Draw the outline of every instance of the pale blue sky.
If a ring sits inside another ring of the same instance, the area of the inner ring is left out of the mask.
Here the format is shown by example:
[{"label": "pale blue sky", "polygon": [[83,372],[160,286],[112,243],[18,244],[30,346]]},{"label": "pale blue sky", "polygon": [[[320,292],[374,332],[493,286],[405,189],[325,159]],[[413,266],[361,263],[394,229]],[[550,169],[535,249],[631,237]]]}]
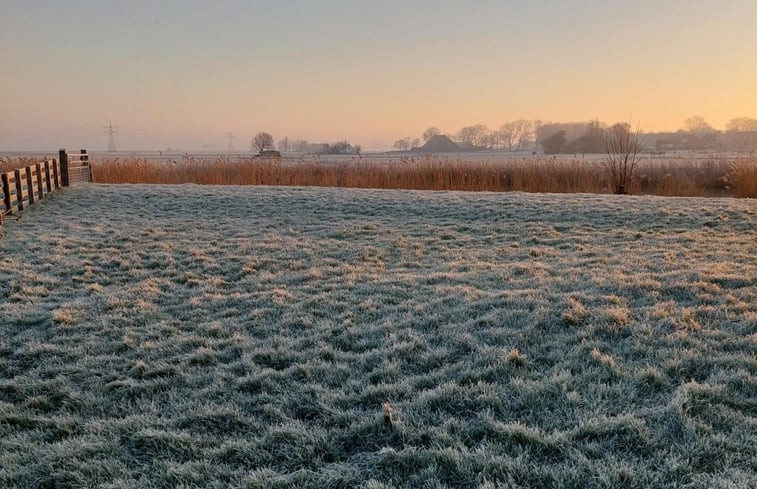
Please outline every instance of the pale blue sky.
[{"label": "pale blue sky", "polygon": [[417,136],[432,123],[448,133],[477,122],[495,126],[518,117],[548,120],[626,120],[632,113],[646,129],[677,129],[684,118],[697,113],[719,127],[731,116],[757,116],[757,0],[691,1],[401,1],[30,1],[0,0],[0,149],[53,149],[61,145],[103,148],[108,142],[100,127],[112,120],[120,129],[120,148],[225,148],[223,132],[235,131],[239,148],[258,130],[320,142],[346,138],[374,149],[407,135]]}]

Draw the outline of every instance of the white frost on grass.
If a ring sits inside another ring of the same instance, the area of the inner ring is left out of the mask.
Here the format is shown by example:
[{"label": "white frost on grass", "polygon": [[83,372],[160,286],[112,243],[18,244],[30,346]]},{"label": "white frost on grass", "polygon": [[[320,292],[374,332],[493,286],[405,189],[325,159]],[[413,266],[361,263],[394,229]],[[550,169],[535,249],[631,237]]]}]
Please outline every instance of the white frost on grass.
[{"label": "white frost on grass", "polygon": [[757,472],[755,393],[757,389],[757,204],[749,200],[316,189],[299,188],[93,185],[54,193],[7,226],[0,257],[0,487],[358,487],[495,487],[504,486],[603,487],[747,487]]}]

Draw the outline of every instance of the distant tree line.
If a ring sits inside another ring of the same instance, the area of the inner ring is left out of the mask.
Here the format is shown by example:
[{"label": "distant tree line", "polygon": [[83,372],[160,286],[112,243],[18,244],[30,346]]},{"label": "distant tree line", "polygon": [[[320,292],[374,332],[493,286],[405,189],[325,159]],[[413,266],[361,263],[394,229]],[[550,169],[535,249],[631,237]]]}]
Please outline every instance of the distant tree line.
[{"label": "distant tree line", "polygon": [[[464,127],[455,133],[446,135],[461,146],[473,150],[542,151],[547,154],[580,154],[605,152],[605,134],[618,124],[610,125],[598,120],[583,122],[570,122],[562,123],[534,120],[518,119],[501,125],[496,129],[492,129],[482,124],[476,124]],[[746,117],[733,118],[726,124],[725,131],[715,129],[701,117],[693,116],[686,119],[678,131],[666,133],[650,133],[644,135],[646,143],[651,148],[662,151],[669,150],[717,149],[757,149],[757,119]],[[424,131],[421,138],[407,136],[394,142],[393,147],[399,151],[408,151],[425,143],[435,136],[443,134],[437,127],[433,126]]]},{"label": "distant tree line", "polygon": [[[445,135],[465,147],[473,149],[505,149],[511,151],[534,150],[536,143],[536,130],[540,125],[542,121],[522,119],[502,124],[498,129],[491,129],[481,123],[461,128],[457,133]],[[394,142],[393,148],[400,151],[407,151],[420,146],[434,137],[443,133],[436,127],[432,126],[422,133],[422,138],[415,138],[407,136]]]},{"label": "distant tree line", "polygon": [[279,151],[286,152],[293,152],[304,153],[308,152],[310,145],[308,141],[298,138],[292,139],[285,137],[277,142],[277,147]]},{"label": "distant tree line", "polygon": [[327,147],[320,151],[314,151],[322,154],[339,155],[359,155],[361,152],[361,145],[351,145],[347,140],[343,140],[335,143],[326,145]]},{"label": "distant tree line", "polygon": [[250,146],[251,150],[260,153],[271,150],[275,148],[282,152],[313,153],[338,155],[336,154],[357,155],[361,153],[361,145],[352,145],[348,141],[344,140],[329,144],[312,144],[305,140],[301,139],[292,139],[285,137],[278,141],[274,146],[274,137],[270,134],[266,132],[259,132],[253,138]]},{"label": "distant tree line", "polygon": [[672,133],[659,133],[651,135],[655,149],[660,151],[679,150],[757,150],[757,119],[748,117],[731,118],[726,124],[724,131],[717,130],[709,124],[706,120],[699,116],[692,116],[684,120],[683,126],[677,131]]}]

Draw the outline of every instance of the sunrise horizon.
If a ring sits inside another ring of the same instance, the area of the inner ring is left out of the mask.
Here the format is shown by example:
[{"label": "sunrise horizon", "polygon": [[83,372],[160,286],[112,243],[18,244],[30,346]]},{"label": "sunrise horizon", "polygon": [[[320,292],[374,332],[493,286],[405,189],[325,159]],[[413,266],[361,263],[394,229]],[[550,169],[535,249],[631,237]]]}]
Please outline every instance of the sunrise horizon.
[{"label": "sunrise horizon", "polygon": [[120,128],[119,145],[122,149],[225,148],[227,131],[237,133],[240,150],[257,131],[317,142],[348,140],[371,150],[389,149],[397,138],[420,135],[430,125],[450,134],[467,125],[484,124],[494,129],[517,118],[562,122],[598,120],[608,123],[631,120],[647,132],[676,131],[687,117],[698,115],[719,130],[733,117],[757,117],[757,66],[748,62],[750,47],[757,45],[757,5],[744,1],[712,2],[634,2],[521,5],[515,2],[483,2],[471,6],[456,2],[392,2],[370,5],[331,0],[316,6],[287,2],[223,2],[213,7],[205,2],[71,2],[65,5],[49,2],[4,2],[0,9],[0,61],[13,68],[0,75],[0,87],[5,95],[0,106],[0,150],[43,149],[74,141],[94,148],[107,146],[103,128],[111,121]]}]

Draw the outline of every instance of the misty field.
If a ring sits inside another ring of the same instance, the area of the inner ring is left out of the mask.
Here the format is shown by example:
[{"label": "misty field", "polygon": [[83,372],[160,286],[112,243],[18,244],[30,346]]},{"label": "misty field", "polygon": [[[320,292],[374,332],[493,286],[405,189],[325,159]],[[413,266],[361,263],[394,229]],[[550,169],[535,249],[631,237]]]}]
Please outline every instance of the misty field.
[{"label": "misty field", "polygon": [[176,185],[95,185],[58,191],[7,223],[0,245],[0,488],[390,487],[571,487],[757,487],[757,204],[754,200],[538,194]]}]

